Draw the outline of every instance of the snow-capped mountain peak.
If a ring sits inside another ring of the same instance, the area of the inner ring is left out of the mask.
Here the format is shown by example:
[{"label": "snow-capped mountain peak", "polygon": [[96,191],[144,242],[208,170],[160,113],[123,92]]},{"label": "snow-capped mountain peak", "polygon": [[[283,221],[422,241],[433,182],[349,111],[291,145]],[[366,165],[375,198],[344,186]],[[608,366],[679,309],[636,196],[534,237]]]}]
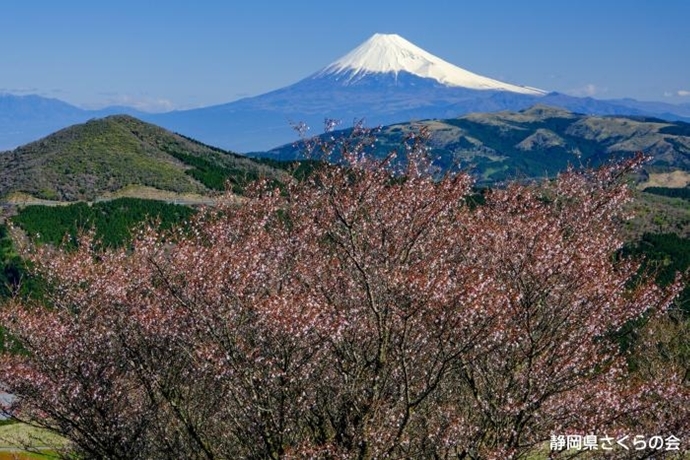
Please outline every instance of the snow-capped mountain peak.
[{"label": "snow-capped mountain peak", "polygon": [[446,86],[453,87],[461,87],[479,90],[489,90],[508,91],[525,94],[536,95],[547,94],[542,90],[529,87],[514,85],[478,75],[456,66],[420,48],[397,34],[383,34],[377,33],[347,54],[320,71],[317,76],[333,75],[339,77],[345,77],[347,83],[353,83],[372,73],[393,73],[406,72],[419,77],[432,79]]}]

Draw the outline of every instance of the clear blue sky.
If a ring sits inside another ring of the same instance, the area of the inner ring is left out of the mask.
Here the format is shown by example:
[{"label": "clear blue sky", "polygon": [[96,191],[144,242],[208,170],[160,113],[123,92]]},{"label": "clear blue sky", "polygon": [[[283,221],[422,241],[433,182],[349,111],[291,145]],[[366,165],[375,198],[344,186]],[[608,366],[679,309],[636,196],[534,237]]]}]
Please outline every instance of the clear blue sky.
[{"label": "clear blue sky", "polygon": [[396,33],[441,58],[476,73],[514,83],[577,95],[589,95],[604,99],[627,97],[690,104],[690,1],[684,0],[470,1],[437,0],[431,3],[399,1],[284,1],[72,0],[4,0],[0,6],[0,93],[39,94],[86,107],[123,104],[154,111],[212,105],[266,92],[295,82],[329,64],[377,32]]}]

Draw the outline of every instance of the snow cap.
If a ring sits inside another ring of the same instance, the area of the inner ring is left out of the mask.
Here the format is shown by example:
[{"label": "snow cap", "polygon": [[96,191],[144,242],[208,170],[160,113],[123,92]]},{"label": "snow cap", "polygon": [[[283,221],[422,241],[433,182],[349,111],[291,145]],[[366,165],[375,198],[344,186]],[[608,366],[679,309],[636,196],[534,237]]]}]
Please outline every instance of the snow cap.
[{"label": "snow cap", "polygon": [[327,75],[347,76],[349,82],[356,82],[368,74],[377,73],[391,73],[407,72],[419,77],[433,79],[444,85],[452,87],[461,87],[479,90],[497,90],[508,91],[525,94],[538,95],[547,94],[542,90],[529,87],[514,85],[478,75],[456,66],[420,48],[397,34],[383,34],[377,33],[344,56],[329,65],[317,74],[320,76]]}]

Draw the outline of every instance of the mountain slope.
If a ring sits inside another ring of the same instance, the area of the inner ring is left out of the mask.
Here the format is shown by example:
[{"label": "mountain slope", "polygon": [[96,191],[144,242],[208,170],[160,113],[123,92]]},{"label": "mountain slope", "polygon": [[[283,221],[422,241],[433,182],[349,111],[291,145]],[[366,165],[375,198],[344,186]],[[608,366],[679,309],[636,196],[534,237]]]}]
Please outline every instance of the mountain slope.
[{"label": "mountain slope", "polygon": [[93,200],[105,194],[116,192],[127,187],[137,186],[178,193],[210,194],[223,186],[224,179],[229,179],[239,185],[245,176],[255,177],[259,175],[278,176],[278,171],[249,159],[207,146],[126,115],[118,115],[90,121],[64,129],[40,140],[0,155],[0,198],[12,193],[23,193],[37,198],[62,201]]},{"label": "mountain slope", "polygon": [[[603,116],[588,116],[549,106],[538,105],[518,112],[474,113],[462,117],[439,120],[429,120],[385,126],[376,134],[377,142],[373,154],[383,155],[394,149],[400,150],[400,144],[407,133],[425,127],[429,130],[431,153],[440,167],[445,168],[455,165],[472,170],[480,183],[489,183],[508,179],[551,176],[571,165],[597,166],[612,159],[626,157],[641,151],[652,157],[645,169],[647,174],[677,170],[690,172],[690,124],[637,117]],[[283,161],[302,157],[301,146],[288,144],[258,155]],[[348,135],[349,130],[333,133],[335,137]]]}]

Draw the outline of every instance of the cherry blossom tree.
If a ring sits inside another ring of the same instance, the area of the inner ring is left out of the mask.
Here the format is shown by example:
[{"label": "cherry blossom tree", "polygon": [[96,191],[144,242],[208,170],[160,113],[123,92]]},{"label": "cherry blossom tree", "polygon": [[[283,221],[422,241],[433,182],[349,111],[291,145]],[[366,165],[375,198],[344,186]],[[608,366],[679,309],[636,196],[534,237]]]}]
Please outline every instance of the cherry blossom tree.
[{"label": "cherry blossom tree", "polygon": [[0,320],[22,352],[2,354],[2,388],[18,396],[8,409],[16,418],[50,428],[72,441],[72,451],[89,458],[521,458],[545,447],[553,434],[635,434],[646,429],[663,430],[660,419],[675,431],[661,434],[688,440],[688,384],[674,367],[653,367],[654,378],[630,371],[616,336],[628,322],[663,313],[679,290],[679,283],[662,290],[646,277],[637,276],[638,262],[616,256],[623,243],[617,232],[628,192],[620,177],[639,160],[586,172],[568,171],[555,180],[538,184],[514,184],[487,192],[478,205],[469,175],[461,173],[434,177],[418,142],[412,142],[403,169],[392,173],[392,156],[382,161],[368,160],[357,143],[349,143],[340,153],[345,166],[322,166],[306,179],[277,188],[258,182],[242,202],[230,199],[197,215],[189,224],[170,232],[141,229],[130,248],[98,250],[91,234],[82,235],[76,252],[37,246],[29,255],[50,287],[41,303],[16,299],[3,307]]}]

